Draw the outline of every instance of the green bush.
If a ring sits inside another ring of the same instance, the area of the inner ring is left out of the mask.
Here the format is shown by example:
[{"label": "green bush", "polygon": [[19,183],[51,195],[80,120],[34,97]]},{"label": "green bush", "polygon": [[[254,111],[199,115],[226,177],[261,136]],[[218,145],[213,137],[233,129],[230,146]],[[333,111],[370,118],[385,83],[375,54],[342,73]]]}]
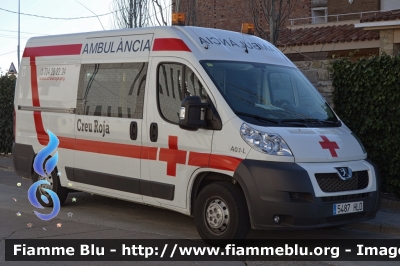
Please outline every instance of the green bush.
[{"label": "green bush", "polygon": [[367,150],[368,156],[371,160],[378,164],[382,178],[383,192],[395,192],[400,198],[400,78],[400,55],[396,56],[384,55],[365,58],[353,62],[346,58],[340,58],[332,62],[331,73],[335,89],[334,96],[335,111],[349,128],[359,137]]},{"label": "green bush", "polygon": [[14,96],[16,80],[15,76],[4,75],[0,75],[0,136],[0,153],[4,153],[6,154],[11,152],[13,141],[13,114]]}]

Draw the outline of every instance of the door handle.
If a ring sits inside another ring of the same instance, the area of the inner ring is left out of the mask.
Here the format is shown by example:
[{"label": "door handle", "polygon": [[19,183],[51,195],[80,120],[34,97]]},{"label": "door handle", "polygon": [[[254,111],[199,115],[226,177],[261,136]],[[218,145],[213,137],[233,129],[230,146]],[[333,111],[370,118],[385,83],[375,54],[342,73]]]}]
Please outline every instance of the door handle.
[{"label": "door handle", "polygon": [[130,136],[131,140],[137,140],[137,136],[138,128],[137,123],[136,121],[132,121],[130,125]]},{"label": "door handle", "polygon": [[158,136],[158,127],[157,123],[151,123],[150,128],[150,140],[153,142],[157,142]]}]

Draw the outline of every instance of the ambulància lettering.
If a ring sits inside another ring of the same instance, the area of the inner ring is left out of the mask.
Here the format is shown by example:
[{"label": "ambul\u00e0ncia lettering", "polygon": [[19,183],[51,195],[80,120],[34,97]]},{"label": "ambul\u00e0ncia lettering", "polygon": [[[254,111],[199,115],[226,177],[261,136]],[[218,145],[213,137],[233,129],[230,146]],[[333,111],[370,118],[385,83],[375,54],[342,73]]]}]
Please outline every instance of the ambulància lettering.
[{"label": "ambul\u00e0ncia lettering", "polygon": [[77,130],[80,131],[88,132],[101,133],[104,138],[105,134],[110,134],[109,127],[109,125],[105,124],[105,121],[103,121],[103,124],[98,124],[100,123],[96,120],[94,120],[93,124],[91,123],[85,123],[80,120],[82,119],[78,119],[77,122]]},{"label": "ambul\u00e0ncia lettering", "polygon": [[150,39],[144,40],[127,40],[125,41],[121,39],[119,42],[112,41],[108,41],[91,43],[86,43],[82,52],[82,54],[90,54],[111,53],[116,53],[135,52],[150,51]]}]

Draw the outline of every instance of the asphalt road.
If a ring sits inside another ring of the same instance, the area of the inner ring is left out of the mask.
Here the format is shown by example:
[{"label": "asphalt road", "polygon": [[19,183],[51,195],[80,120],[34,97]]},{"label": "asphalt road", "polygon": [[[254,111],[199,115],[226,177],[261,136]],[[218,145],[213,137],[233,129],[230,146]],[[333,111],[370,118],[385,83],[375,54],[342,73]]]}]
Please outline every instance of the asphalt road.
[{"label": "asphalt road", "polygon": [[[38,238],[43,239],[186,239],[199,239],[195,226],[193,218],[167,210],[157,208],[80,192],[70,193],[66,202],[62,207],[58,216],[50,221],[41,221],[33,212],[34,208],[27,199],[27,191],[32,182],[16,176],[12,170],[0,169],[0,235],[1,239],[0,246],[0,265],[131,265],[135,262],[9,262],[5,262],[4,251],[4,239]],[[314,230],[292,231],[260,231],[252,230],[248,238],[267,239],[315,239],[364,239],[387,238],[400,238],[395,236],[347,229],[339,229],[329,230],[318,229]],[[335,262],[201,262],[140,262],[140,265],[223,265],[317,265],[398,265],[398,262]],[[28,222],[32,224],[31,228],[27,227]],[[72,197],[76,198],[76,202],[72,202]],[[57,227],[57,223],[62,223],[61,227]],[[68,217],[68,213],[72,213],[72,217]],[[16,185],[21,182],[21,186]],[[21,215],[17,216],[18,211]]]}]

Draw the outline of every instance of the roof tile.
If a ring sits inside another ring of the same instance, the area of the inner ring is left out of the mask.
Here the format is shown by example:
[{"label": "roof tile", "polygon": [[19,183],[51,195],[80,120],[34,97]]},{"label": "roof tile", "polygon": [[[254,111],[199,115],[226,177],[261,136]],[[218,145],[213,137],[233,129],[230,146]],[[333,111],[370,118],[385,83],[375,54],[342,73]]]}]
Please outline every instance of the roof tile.
[{"label": "roof tile", "polygon": [[379,21],[383,21],[381,20],[387,21],[392,20],[396,20],[400,19],[400,9],[396,9],[398,10],[393,10],[381,12],[377,12],[373,14],[363,17],[360,21],[361,23]]},{"label": "roof tile", "polygon": [[354,28],[353,24],[349,25],[345,25],[331,26],[308,28],[293,29],[283,29],[280,34],[277,46],[279,47],[288,46],[292,46],[309,45],[330,43],[363,41],[370,40],[379,40],[380,33],[376,31],[366,31],[362,28]]}]

